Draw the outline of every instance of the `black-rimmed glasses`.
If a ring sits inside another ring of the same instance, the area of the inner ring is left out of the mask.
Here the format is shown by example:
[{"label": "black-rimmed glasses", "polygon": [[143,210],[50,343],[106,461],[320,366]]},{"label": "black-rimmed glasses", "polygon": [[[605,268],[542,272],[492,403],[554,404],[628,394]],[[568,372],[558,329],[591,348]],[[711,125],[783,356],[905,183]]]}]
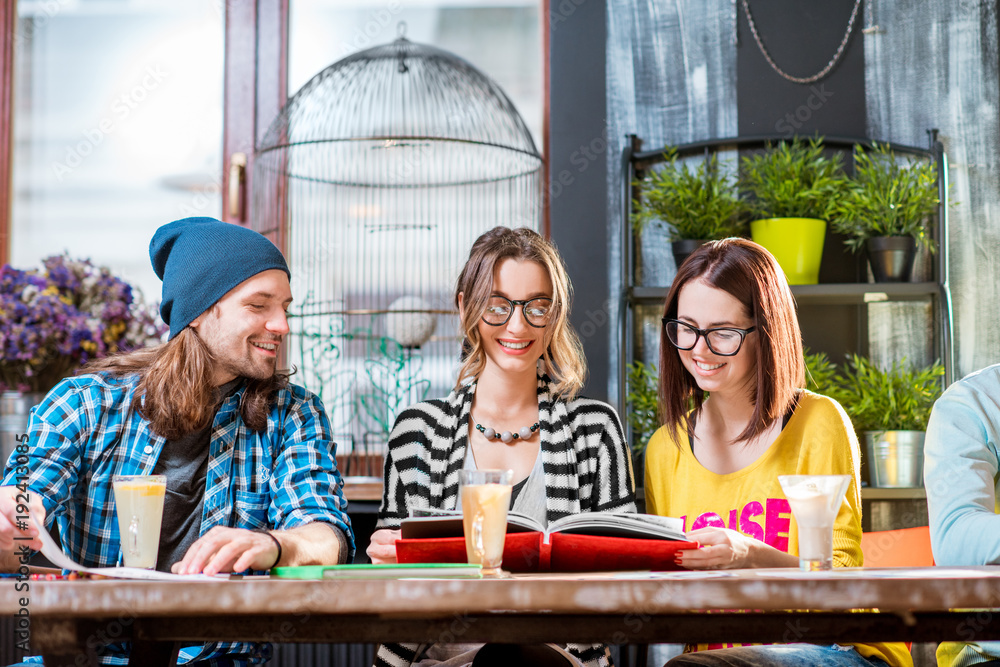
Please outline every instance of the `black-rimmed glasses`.
[{"label": "black-rimmed glasses", "polygon": [[508,322],[516,306],[521,306],[523,315],[528,324],[533,327],[540,328],[545,327],[548,323],[551,311],[552,299],[545,297],[539,297],[527,300],[511,300],[501,296],[495,295],[490,297],[482,317],[484,322],[492,326],[502,326]]},{"label": "black-rimmed glasses", "polygon": [[710,351],[719,356],[734,356],[740,351],[746,335],[756,330],[755,326],[744,329],[723,327],[719,328],[699,329],[677,319],[662,318],[668,339],[672,345],[681,350],[689,350],[695,347],[700,337],[704,337]]}]

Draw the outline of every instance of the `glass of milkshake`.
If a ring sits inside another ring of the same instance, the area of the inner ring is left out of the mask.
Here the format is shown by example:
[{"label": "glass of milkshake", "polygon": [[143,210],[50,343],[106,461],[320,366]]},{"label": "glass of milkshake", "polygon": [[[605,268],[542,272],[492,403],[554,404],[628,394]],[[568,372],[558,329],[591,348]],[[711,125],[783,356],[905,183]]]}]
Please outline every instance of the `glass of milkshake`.
[{"label": "glass of milkshake", "polygon": [[166,475],[114,475],[112,482],[125,567],[155,569],[158,552],[166,486]]},{"label": "glass of milkshake", "polygon": [[797,526],[800,567],[803,571],[831,570],[833,566],[833,530],[836,517],[843,502],[851,479],[850,475],[787,475],[777,477],[788,501]]},{"label": "glass of milkshake", "polygon": [[507,527],[507,514],[511,497],[513,472],[509,470],[460,470],[461,500],[464,532],[468,562],[472,564],[481,564],[483,577],[499,577],[506,576],[501,567]]}]

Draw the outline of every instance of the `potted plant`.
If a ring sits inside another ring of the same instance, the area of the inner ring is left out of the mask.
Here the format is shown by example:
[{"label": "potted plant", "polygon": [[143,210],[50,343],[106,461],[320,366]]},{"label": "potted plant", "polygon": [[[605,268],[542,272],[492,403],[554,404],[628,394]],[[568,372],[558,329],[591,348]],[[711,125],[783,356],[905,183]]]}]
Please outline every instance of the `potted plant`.
[{"label": "potted plant", "polygon": [[692,170],[686,163],[679,163],[675,148],[667,150],[665,162],[661,168],[652,170],[644,180],[634,183],[643,189],[643,199],[634,201],[635,211],[632,216],[632,224],[638,235],[651,223],[664,226],[672,246],[675,262],[678,267],[689,254],[707,241],[746,234],[745,205],[739,196],[736,179],[719,170],[717,155],[713,154]]},{"label": "potted plant", "polygon": [[750,225],[753,240],[769,250],[783,269],[790,284],[817,284],[826,226],[845,187],[841,156],[837,153],[830,157],[824,155],[822,141],[819,137],[806,141],[796,139],[781,142],[776,146],[769,144],[763,153],[743,157],[740,168],[740,188],[750,198],[749,205],[756,218]]},{"label": "potted plant", "polygon": [[[631,430],[632,463],[637,485],[641,487],[644,483],[644,452],[649,440],[661,425],[659,414],[659,395],[658,374],[656,366],[642,361],[636,361],[629,364],[626,382],[626,417]],[[644,496],[641,489],[636,489],[640,512],[644,509]]]},{"label": "potted plant", "polygon": [[917,245],[933,253],[935,247],[929,233],[929,221],[939,204],[936,165],[925,160],[909,159],[902,165],[886,144],[874,144],[869,152],[857,145],[854,152],[855,176],[849,182],[845,195],[836,205],[833,228],[848,237],[847,244],[855,252],[865,246],[876,282],[904,282],[910,280]]},{"label": "potted plant", "polygon": [[853,354],[840,372],[841,403],[866,444],[870,485],[874,487],[913,487],[922,485],[922,469],[924,432],[934,403],[942,392],[943,366],[937,362],[925,368],[914,368],[903,360],[884,369],[866,358]]}]

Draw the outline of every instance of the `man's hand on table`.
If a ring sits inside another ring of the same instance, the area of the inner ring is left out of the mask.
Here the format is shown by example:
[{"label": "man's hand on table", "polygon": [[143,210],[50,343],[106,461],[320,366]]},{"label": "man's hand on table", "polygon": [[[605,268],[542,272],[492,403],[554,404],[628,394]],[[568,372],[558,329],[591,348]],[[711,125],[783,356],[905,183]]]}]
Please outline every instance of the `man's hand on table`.
[{"label": "man's hand on table", "polygon": [[171,566],[171,572],[178,574],[192,574],[201,573],[212,575],[222,572],[240,572],[248,569],[265,570],[275,565],[278,557],[278,548],[274,540],[266,534],[245,529],[215,526],[192,544],[185,554],[184,558]]},{"label": "man's hand on table", "polygon": [[245,570],[266,570],[276,566],[327,565],[343,562],[348,554],[346,538],[340,530],[331,524],[317,521],[297,527],[283,530],[276,529],[263,532],[217,526],[213,528],[191,545],[183,559],[171,566],[171,571],[178,574],[192,574],[201,573],[212,575],[224,572],[241,572]]}]

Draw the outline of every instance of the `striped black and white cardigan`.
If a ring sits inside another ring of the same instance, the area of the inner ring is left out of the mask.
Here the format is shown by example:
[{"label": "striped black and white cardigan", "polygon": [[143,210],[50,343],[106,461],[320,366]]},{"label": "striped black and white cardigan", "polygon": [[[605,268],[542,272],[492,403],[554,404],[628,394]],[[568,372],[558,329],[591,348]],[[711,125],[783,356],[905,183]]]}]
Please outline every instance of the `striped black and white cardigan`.
[{"label": "striped black and white cardigan", "polygon": [[[635,512],[634,481],[630,455],[618,416],[612,407],[600,401],[579,397],[569,400],[552,395],[552,381],[546,376],[539,376],[538,387],[540,448],[546,489],[546,512],[548,521],[583,512]],[[412,508],[455,509],[459,493],[459,472],[464,466],[468,441],[470,411],[476,385],[472,383],[450,393],[447,398],[421,402],[399,414],[390,436],[384,471],[384,491],[377,528],[397,528]],[[417,644],[388,644],[380,646],[375,659],[376,667],[407,667],[419,648]],[[602,645],[568,645],[568,649],[589,667],[602,667],[611,664],[607,648]]]}]

